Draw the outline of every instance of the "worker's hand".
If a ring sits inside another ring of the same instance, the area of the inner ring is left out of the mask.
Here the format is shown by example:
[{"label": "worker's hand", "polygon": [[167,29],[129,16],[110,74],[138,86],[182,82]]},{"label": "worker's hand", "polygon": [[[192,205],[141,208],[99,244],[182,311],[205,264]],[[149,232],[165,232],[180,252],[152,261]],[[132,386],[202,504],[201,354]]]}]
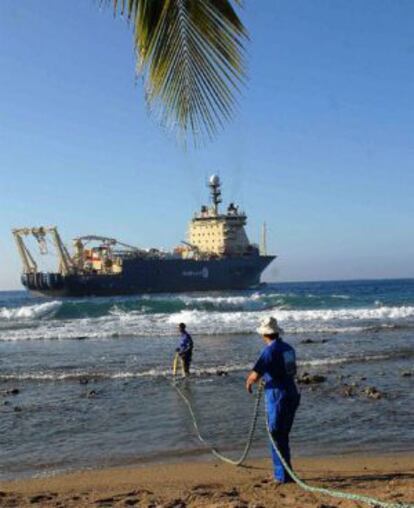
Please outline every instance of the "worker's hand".
[{"label": "worker's hand", "polygon": [[253,391],[252,388],[254,383],[258,382],[260,380],[260,376],[254,371],[251,371],[246,380],[246,389],[250,395]]}]

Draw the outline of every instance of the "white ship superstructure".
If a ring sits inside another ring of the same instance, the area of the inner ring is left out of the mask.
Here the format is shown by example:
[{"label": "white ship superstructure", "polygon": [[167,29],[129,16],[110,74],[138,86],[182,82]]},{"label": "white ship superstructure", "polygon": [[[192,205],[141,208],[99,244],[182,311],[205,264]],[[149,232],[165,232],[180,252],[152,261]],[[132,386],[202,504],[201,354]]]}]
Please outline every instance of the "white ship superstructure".
[{"label": "white ship superstructure", "polygon": [[188,255],[192,250],[202,255],[219,256],[238,256],[249,255],[256,246],[250,244],[245,229],[247,218],[244,212],[240,211],[238,206],[233,203],[228,204],[226,213],[220,213],[219,206],[221,202],[221,183],[218,175],[213,175],[209,181],[209,186],[211,193],[211,206],[202,206],[200,212],[195,215],[190,224],[188,238],[188,248],[184,251],[184,255]]}]

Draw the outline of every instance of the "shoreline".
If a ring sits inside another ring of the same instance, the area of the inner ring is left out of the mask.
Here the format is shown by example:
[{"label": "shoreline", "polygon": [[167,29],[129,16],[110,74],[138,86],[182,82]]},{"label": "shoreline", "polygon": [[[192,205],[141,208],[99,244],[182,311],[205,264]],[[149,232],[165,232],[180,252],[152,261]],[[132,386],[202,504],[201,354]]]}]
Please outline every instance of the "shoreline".
[{"label": "shoreline", "polygon": [[[98,472],[103,470],[134,469],[138,470],[169,466],[179,466],[183,464],[198,464],[221,463],[220,459],[216,459],[209,449],[201,448],[187,450],[155,453],[147,456],[117,458],[105,460],[104,464],[87,464],[62,467],[47,464],[35,471],[14,471],[0,477],[0,485],[15,482],[21,482],[65,476],[77,473],[90,472]],[[404,449],[382,450],[377,447],[367,448],[339,449],[336,454],[328,450],[312,449],[299,453],[292,451],[293,457],[300,461],[307,462],[311,460],[332,460],[336,457],[340,457],[345,460],[362,457],[369,459],[406,456],[414,458],[414,447]],[[255,449],[250,450],[247,461],[249,463],[265,461],[269,458],[269,446],[262,446]],[[226,457],[236,460],[240,455],[240,449],[228,448],[229,449],[220,448],[220,452]],[[271,467],[269,462],[269,472]]]},{"label": "shoreline", "polygon": [[[81,470],[50,476],[4,481],[0,482],[0,507],[52,506],[57,507],[125,506],[178,508],[193,507],[266,508],[270,507],[317,508],[323,506],[347,508],[365,506],[360,503],[307,493],[294,484],[278,486],[271,482],[271,459],[254,459],[246,461],[246,466],[237,468],[217,461],[187,460],[176,463],[138,464],[89,470]],[[385,454],[341,454],[323,457],[299,457],[293,462],[299,477],[312,484],[375,497],[382,501],[393,503],[402,502],[414,504],[414,452]]]}]

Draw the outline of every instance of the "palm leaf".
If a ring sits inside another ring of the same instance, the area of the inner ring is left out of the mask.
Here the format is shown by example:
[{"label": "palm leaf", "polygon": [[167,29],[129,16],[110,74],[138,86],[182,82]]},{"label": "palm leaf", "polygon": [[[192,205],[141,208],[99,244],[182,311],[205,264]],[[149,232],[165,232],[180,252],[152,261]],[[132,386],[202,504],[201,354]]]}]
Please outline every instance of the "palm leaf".
[{"label": "palm leaf", "polygon": [[[106,3],[112,2],[115,13],[119,13],[129,19],[134,26],[134,34],[137,57],[137,71],[144,76],[146,97],[151,109],[167,127],[178,131],[185,136],[192,136],[195,142],[206,136],[212,138],[225,121],[231,118],[236,102],[235,98],[246,75],[243,44],[247,38],[246,31],[232,5],[231,0],[101,0]],[[240,4],[242,0],[234,0],[236,4]]]}]

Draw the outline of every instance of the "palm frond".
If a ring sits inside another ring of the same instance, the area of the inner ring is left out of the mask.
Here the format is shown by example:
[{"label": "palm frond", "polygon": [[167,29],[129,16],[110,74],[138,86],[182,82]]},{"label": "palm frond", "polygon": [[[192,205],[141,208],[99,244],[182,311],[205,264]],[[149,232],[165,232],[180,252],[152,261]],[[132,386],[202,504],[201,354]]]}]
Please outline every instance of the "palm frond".
[{"label": "palm frond", "polygon": [[104,0],[112,3],[115,12],[123,15],[133,23],[137,61],[137,69],[144,77],[146,96],[151,109],[167,127],[177,130],[186,136],[192,136],[196,142],[207,135],[211,139],[220,127],[232,116],[236,101],[236,96],[246,76],[244,53],[244,44],[247,38],[247,33],[235,10],[232,5],[232,1],[239,5],[242,0]]}]

